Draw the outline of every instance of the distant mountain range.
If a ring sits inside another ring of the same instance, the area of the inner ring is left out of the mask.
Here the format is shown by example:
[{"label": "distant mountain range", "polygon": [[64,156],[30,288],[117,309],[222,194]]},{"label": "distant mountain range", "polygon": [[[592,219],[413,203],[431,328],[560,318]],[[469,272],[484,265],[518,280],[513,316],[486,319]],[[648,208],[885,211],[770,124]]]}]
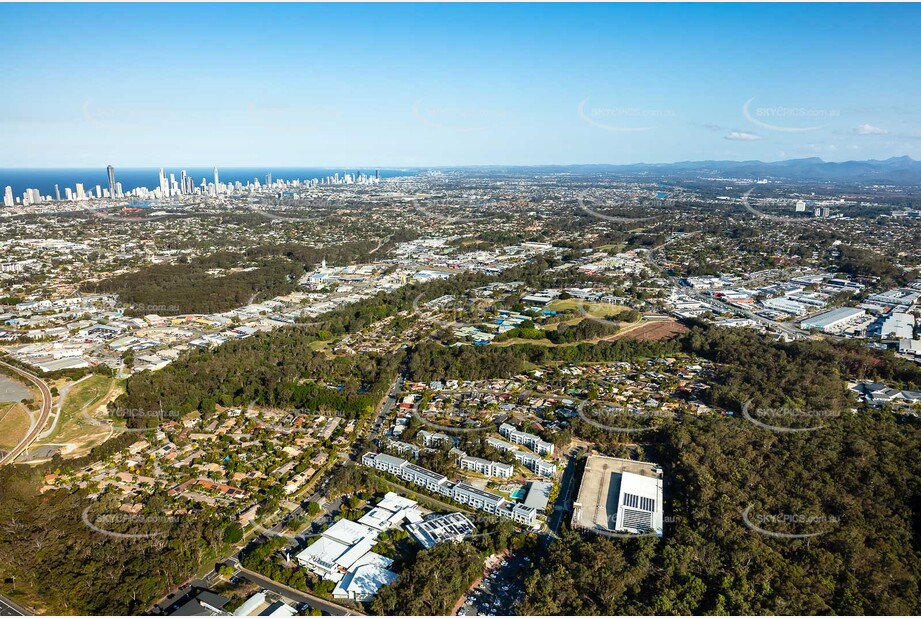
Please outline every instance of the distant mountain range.
[{"label": "distant mountain range", "polygon": [[631,176],[708,177],[791,180],[847,183],[900,184],[921,184],[921,162],[905,156],[881,160],[826,162],[818,157],[771,162],[752,161],[690,161],[662,164],[651,164],[643,163],[623,165],[566,165],[505,168],[532,172],[559,173],[569,172],[622,174]]}]

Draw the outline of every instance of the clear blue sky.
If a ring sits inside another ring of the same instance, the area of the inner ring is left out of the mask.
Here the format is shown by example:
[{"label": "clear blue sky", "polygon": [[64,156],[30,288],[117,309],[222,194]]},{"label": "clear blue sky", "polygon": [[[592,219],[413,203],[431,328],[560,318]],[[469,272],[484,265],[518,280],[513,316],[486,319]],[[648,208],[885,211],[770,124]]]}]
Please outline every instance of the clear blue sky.
[{"label": "clear blue sky", "polygon": [[0,4],[0,167],[167,166],[437,166],[479,164],[616,163],[717,159],[779,159],[818,156],[831,161],[921,154],[921,5],[494,5]]}]

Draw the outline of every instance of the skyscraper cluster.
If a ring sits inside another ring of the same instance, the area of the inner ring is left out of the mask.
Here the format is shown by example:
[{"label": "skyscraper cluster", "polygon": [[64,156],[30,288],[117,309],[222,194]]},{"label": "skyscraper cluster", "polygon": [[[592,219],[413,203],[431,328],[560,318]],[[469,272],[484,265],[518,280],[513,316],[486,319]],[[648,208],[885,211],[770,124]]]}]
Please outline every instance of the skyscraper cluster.
[{"label": "skyscraper cluster", "polygon": [[106,167],[107,187],[97,184],[91,188],[85,187],[83,183],[76,183],[74,188],[65,187],[63,198],[58,184],[54,184],[54,195],[42,196],[38,189],[27,188],[20,198],[16,198],[10,185],[5,188],[3,203],[6,208],[19,204],[27,206],[46,202],[77,201],[123,198],[128,197],[140,199],[160,199],[186,195],[201,195],[215,197],[221,195],[235,195],[261,192],[267,190],[282,192],[297,188],[308,188],[323,185],[375,184],[380,182],[380,171],[370,175],[360,172],[339,174],[302,181],[298,179],[291,180],[273,179],[271,172],[265,175],[263,185],[257,177],[249,182],[221,183],[218,167],[213,169],[213,182],[209,183],[205,177],[198,186],[186,170],[181,170],[179,180],[171,172],[168,177],[163,168],[159,168],[158,185],[152,190],[146,187],[137,187],[125,193],[116,178],[116,170],[111,164]]}]

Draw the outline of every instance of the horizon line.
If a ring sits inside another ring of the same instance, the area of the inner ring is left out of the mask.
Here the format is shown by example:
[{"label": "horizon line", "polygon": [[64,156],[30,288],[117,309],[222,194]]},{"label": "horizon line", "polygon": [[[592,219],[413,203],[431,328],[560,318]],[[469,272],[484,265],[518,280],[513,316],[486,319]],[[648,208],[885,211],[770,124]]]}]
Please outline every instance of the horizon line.
[{"label": "horizon line", "polygon": [[285,169],[338,169],[423,170],[443,170],[473,168],[529,168],[552,167],[612,167],[669,165],[718,162],[723,163],[760,163],[764,164],[815,160],[824,163],[881,162],[893,159],[906,159],[918,162],[909,155],[893,155],[882,159],[848,159],[837,161],[826,160],[818,156],[771,160],[751,159],[691,159],[661,162],[650,162],[642,161],[627,163],[546,163],[530,164],[508,163],[477,163],[442,165],[404,165],[398,166],[351,164],[342,165],[328,164],[304,164],[300,165],[284,164],[237,164],[231,165],[199,164],[135,165],[117,166],[112,163],[82,166],[0,166],[4,170],[61,170],[70,169],[77,170],[105,168],[109,165],[122,169],[196,168],[241,169],[259,167],[271,167]]}]

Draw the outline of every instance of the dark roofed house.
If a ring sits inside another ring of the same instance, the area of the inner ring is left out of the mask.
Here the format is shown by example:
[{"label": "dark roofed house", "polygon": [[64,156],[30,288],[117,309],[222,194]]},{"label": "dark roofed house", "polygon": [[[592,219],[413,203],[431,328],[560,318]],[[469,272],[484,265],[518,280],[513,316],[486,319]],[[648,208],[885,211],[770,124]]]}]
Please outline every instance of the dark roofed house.
[{"label": "dark roofed house", "polygon": [[200,590],[197,595],[189,599],[169,615],[176,616],[229,616],[233,614],[224,610],[224,606],[229,602],[229,599],[206,590]]}]

